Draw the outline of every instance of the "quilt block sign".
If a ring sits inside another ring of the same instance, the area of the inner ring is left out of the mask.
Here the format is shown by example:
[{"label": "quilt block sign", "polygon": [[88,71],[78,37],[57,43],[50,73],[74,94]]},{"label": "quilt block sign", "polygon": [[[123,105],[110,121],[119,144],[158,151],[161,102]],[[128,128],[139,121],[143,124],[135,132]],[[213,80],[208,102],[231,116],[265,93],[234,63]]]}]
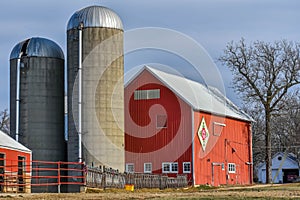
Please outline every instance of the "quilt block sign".
[{"label": "quilt block sign", "polygon": [[202,146],[203,151],[205,151],[206,146],[209,138],[209,133],[204,117],[203,117],[198,129],[198,137]]}]

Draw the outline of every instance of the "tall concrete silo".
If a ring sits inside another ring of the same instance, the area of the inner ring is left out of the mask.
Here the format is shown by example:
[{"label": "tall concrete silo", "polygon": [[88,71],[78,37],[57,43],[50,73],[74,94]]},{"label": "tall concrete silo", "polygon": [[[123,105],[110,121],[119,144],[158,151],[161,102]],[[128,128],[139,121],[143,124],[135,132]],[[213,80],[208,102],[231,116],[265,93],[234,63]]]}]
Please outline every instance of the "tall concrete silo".
[{"label": "tall concrete silo", "polygon": [[68,79],[68,161],[82,161],[91,166],[105,166],[124,171],[124,96],[123,76],[124,72],[123,49],[123,28],[121,20],[116,13],[109,9],[101,6],[92,6],[80,10],[74,13],[69,20],[67,27],[67,57]]}]

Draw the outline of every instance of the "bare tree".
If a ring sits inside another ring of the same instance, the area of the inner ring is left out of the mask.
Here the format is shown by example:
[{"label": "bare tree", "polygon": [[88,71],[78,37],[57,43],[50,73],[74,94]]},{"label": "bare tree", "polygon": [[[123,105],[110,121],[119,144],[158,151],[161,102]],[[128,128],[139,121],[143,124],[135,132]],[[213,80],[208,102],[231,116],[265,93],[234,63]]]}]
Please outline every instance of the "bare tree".
[{"label": "bare tree", "polygon": [[245,103],[251,104],[252,102],[260,103],[264,109],[265,123],[265,148],[266,154],[265,158],[266,164],[266,173],[267,183],[272,182],[271,159],[271,119],[274,114],[285,106],[285,97],[293,86],[299,84],[300,78],[300,67],[299,44],[292,42],[288,42],[284,40],[272,43],[268,43],[261,41],[257,41],[246,46],[245,40],[243,38],[238,42],[229,42],[224,51],[224,55],[218,59],[231,70],[234,76],[233,82],[235,90],[241,95]]},{"label": "bare tree", "polygon": [[274,120],[272,120],[272,129],[274,134],[273,137],[276,138],[272,144],[276,145],[278,150],[283,152],[287,149],[299,157],[300,141],[299,143],[300,131],[300,102],[299,91],[295,91],[295,92],[292,96],[288,97],[286,101],[286,105],[277,116],[274,117]]},{"label": "bare tree", "polygon": [[[282,152],[293,153],[299,158],[300,154],[300,140],[299,142],[300,134],[300,91],[294,90],[291,95],[287,95],[284,100],[285,106],[281,110],[274,113],[271,121],[272,143],[272,156],[278,152]],[[256,104],[256,106],[253,102],[251,107],[243,107],[243,110],[252,117],[254,121],[252,125],[253,143],[253,166],[257,166],[254,169],[255,173],[254,175],[254,179],[256,182],[258,178],[256,168],[263,162],[265,158],[265,149],[263,148],[265,145],[265,118],[263,108],[260,104]]]},{"label": "bare tree", "polygon": [[4,109],[6,110],[0,112],[0,130],[6,133],[7,134],[11,133],[10,132],[10,129],[9,114],[7,109]]}]

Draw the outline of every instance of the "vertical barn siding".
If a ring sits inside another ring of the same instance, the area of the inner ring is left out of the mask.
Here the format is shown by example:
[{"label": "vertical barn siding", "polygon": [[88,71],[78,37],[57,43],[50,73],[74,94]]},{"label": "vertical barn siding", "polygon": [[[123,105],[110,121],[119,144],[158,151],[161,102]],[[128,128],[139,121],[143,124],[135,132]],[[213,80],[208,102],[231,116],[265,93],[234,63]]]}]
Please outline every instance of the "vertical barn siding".
[{"label": "vertical barn siding", "polygon": [[[192,162],[192,145],[191,147],[192,129],[191,125],[192,117],[191,108],[166,87],[150,73],[148,71],[144,71],[125,88],[125,151],[126,149],[125,157],[126,163],[133,163],[135,168],[135,172],[144,172],[144,163],[151,162],[152,164],[153,173],[162,173],[162,162],[178,162],[178,173],[183,174],[183,162]],[[138,100],[134,100],[134,91],[138,89],[140,90],[153,89],[160,89],[160,99]],[[156,126],[156,115],[167,115],[167,128],[157,129]],[[188,179],[191,179],[192,175],[188,173]],[[177,174],[168,174],[171,176],[175,176]]]},{"label": "vertical barn siding", "polygon": [[[240,121],[235,119],[216,116],[201,112],[194,112],[194,151],[195,185],[206,184],[220,185],[225,184],[252,184],[252,169],[246,162],[252,162],[251,153],[251,140],[250,125],[248,122]],[[202,147],[197,134],[200,122],[204,116],[210,135],[205,151],[202,150]],[[226,124],[226,127],[221,128],[221,135],[219,136],[214,135],[213,130],[213,123],[216,122]],[[226,180],[226,173],[228,169],[228,163],[236,163],[236,173],[228,173],[228,180]],[[212,169],[213,163],[224,163],[225,170],[221,170],[221,166],[215,165],[214,168],[214,181],[212,184]]]}]

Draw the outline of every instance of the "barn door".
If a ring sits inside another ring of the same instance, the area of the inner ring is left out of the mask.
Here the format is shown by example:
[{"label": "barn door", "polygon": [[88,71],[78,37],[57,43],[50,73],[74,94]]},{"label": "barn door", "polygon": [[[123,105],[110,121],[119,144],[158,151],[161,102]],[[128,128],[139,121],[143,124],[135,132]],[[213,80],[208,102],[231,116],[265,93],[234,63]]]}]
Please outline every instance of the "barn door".
[{"label": "barn door", "polygon": [[18,191],[20,192],[24,192],[24,188],[25,180],[24,182],[25,168],[25,157],[19,156],[18,157],[18,181],[19,187]]},{"label": "barn door", "polygon": [[222,177],[223,173],[222,172],[222,168],[223,164],[221,163],[212,163],[212,180],[211,185],[214,186],[220,186],[222,183]]},{"label": "barn door", "polygon": [[4,174],[5,170],[4,168],[5,162],[4,157],[5,159],[5,155],[1,153],[0,154],[0,192],[3,192],[4,184]]}]

